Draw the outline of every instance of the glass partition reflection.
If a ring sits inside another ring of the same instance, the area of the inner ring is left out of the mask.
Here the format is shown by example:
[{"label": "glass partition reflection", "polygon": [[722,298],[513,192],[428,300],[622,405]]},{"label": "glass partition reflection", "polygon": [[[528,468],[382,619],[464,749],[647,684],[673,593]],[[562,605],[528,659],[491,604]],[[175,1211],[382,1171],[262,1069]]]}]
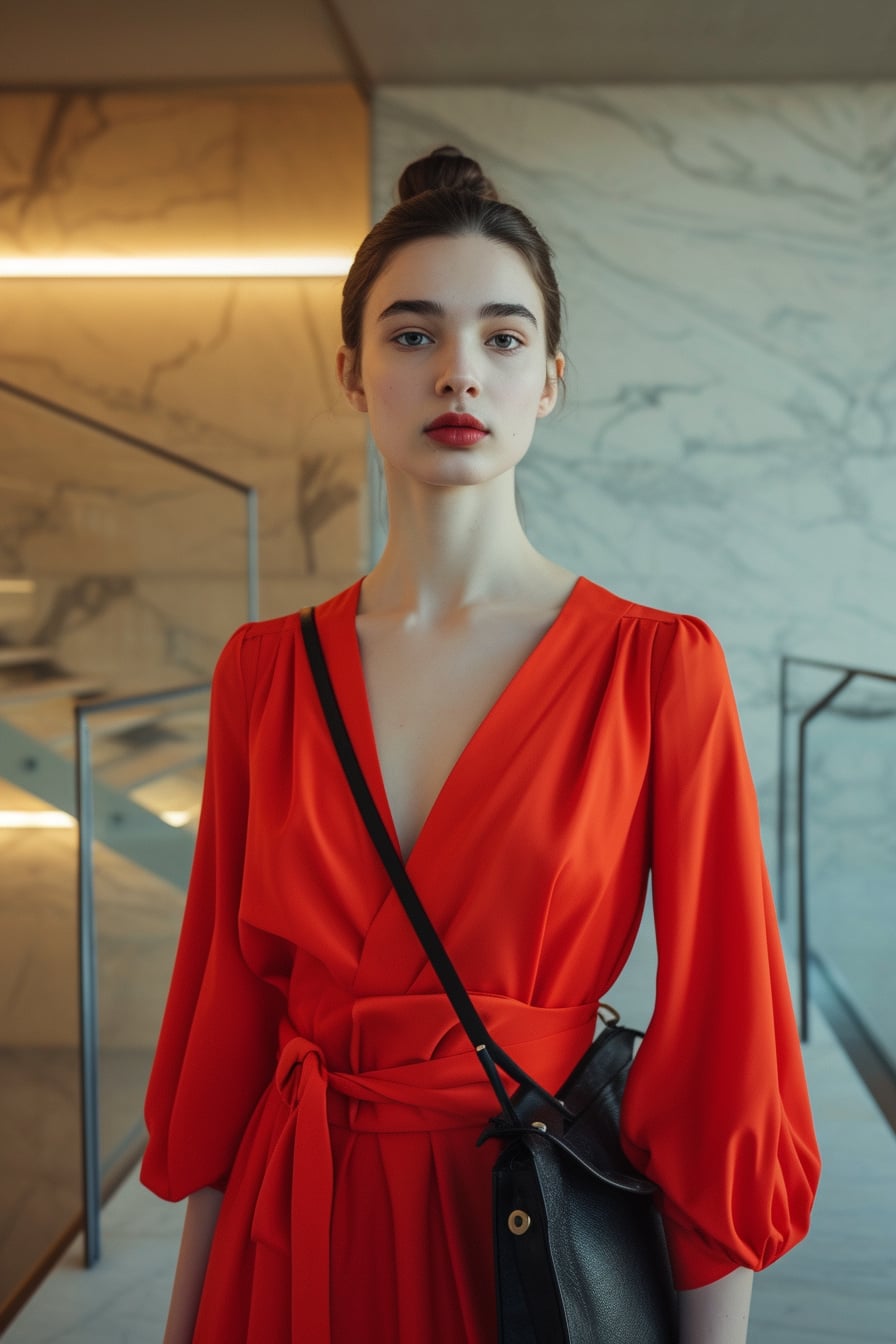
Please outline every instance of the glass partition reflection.
[{"label": "glass partition reflection", "polygon": [[160,704],[93,714],[88,719],[93,771],[93,822],[97,838],[92,849],[94,920],[96,934],[100,1173],[106,1188],[134,1163],[145,1140],[142,1105],[176,947],[201,800],[208,717],[208,691],[203,689]]},{"label": "glass partition reflection", "polygon": [[896,1071],[896,993],[887,932],[892,929],[896,908],[896,683],[857,677],[812,724],[807,737],[806,881],[808,892],[808,942],[811,955],[831,979]]},{"label": "glass partition reflection", "polygon": [[861,1076],[887,1114],[893,1106],[883,1096],[896,1097],[896,994],[886,954],[896,901],[896,674],[788,657],[782,660],[781,697],[781,767],[778,818],[778,879],[776,885],[779,912],[797,967],[796,995],[803,1032],[807,1031],[809,982]]},{"label": "glass partition reflection", "polygon": [[0,1182],[0,1309],[45,1253],[80,1218],[81,1184],[76,922],[74,918],[77,833],[71,817],[47,807],[44,799],[6,782],[2,789],[0,840]]},{"label": "glass partition reflection", "polygon": [[194,681],[208,673],[217,650],[247,612],[247,548],[250,517],[245,490],[133,445],[10,395],[0,387],[0,600],[6,588],[0,632],[6,645],[43,650],[45,658],[21,669],[21,679],[57,680],[69,695],[134,693]]},{"label": "glass partition reflection", "polygon": [[[82,1215],[78,974],[78,841],[76,821],[74,705],[207,681],[222,644],[238,624],[257,615],[257,532],[254,493],[245,486],[102,426],[0,381],[0,1015],[0,1332],[34,1276],[66,1246]],[[139,1144],[143,1090],[181,913],[205,750],[207,696],[193,696],[152,708],[96,717],[92,739],[97,807],[96,894],[100,989],[102,1175],[111,1182]]]}]

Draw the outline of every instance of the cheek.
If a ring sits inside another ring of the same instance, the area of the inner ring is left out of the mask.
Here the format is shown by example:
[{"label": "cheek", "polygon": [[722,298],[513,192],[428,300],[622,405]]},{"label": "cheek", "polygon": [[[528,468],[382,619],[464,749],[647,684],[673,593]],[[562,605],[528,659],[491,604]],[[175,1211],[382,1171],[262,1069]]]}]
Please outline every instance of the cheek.
[{"label": "cheek", "polygon": [[383,406],[395,411],[408,402],[409,394],[413,391],[419,396],[418,383],[408,360],[408,366],[404,367],[392,365],[388,367],[375,369],[371,367],[367,394]]},{"label": "cheek", "polygon": [[400,378],[386,375],[371,380],[368,384],[366,394],[369,421],[375,436],[385,440],[392,437],[406,425],[414,404],[403,387]]},{"label": "cheek", "polygon": [[375,404],[392,413],[401,398],[401,380],[393,376],[386,376],[375,381],[373,388],[372,398]]}]

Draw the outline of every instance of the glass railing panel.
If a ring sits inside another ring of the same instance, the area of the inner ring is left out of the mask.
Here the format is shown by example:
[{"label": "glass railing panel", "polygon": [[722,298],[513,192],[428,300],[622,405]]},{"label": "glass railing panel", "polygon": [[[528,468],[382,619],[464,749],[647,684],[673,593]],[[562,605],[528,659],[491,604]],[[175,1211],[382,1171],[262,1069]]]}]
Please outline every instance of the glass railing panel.
[{"label": "glass railing panel", "polygon": [[[74,701],[127,695],[207,681],[222,644],[238,624],[257,615],[257,524],[254,495],[243,486],[156,448],[78,421],[66,408],[39,405],[0,380],[0,836],[3,865],[0,905],[2,1111],[1,1162],[16,1164],[12,1177],[0,1170],[0,1310],[68,1233],[81,1210],[81,1157],[78,1091],[77,831],[72,820],[75,809]],[[92,737],[98,795],[97,898],[104,1062],[100,1075],[104,1170],[109,1179],[139,1126],[146,1069],[170,969],[202,780],[208,699],[200,697],[108,721]],[[39,833],[16,817],[30,810],[69,825]],[[53,1106],[28,1108],[43,1088],[53,1094]],[[117,1000],[119,980],[129,980],[127,1002]],[[113,820],[119,803],[125,822]]]},{"label": "glass railing panel", "polygon": [[238,623],[249,617],[247,568],[248,518],[245,493],[192,471],[188,467],[21,400],[0,388],[0,597],[7,590],[0,612],[0,647],[19,646],[34,649],[32,660],[6,677],[58,685],[60,693],[115,695],[172,686],[206,677],[222,644]]},{"label": "glass railing panel", "polygon": [[840,671],[806,665],[794,660],[788,664],[786,678],[786,713],[783,719],[783,750],[781,762],[782,773],[778,823],[776,830],[777,855],[773,873],[775,895],[785,937],[791,950],[795,952],[798,893],[798,850],[797,846],[799,722],[802,715],[826,695],[843,675]]},{"label": "glass railing panel", "polygon": [[857,676],[835,701],[812,722],[807,737],[807,843],[808,941],[811,955],[818,959],[896,1070],[896,989],[888,936],[896,916],[896,684]]},{"label": "glass railing panel", "polygon": [[0,778],[0,1130],[0,1310],[44,1254],[70,1231],[81,1211],[81,1177],[76,925],[74,917],[77,833],[71,818],[50,808],[44,800]]},{"label": "glass railing panel", "polygon": [[93,714],[88,719],[93,769],[93,822],[97,838],[92,851],[98,987],[99,1101],[100,1170],[106,1187],[132,1165],[145,1139],[142,1105],[177,942],[201,801],[208,720],[208,690],[201,690],[158,703]]}]

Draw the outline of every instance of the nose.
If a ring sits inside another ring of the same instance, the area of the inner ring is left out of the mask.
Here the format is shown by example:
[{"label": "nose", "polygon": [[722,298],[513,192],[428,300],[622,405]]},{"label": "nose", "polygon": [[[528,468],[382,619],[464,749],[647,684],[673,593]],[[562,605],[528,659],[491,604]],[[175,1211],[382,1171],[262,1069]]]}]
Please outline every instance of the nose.
[{"label": "nose", "polygon": [[447,348],[443,369],[436,382],[436,390],[439,395],[478,396],[481,390],[481,381],[476,371],[472,354],[467,346],[457,343]]}]

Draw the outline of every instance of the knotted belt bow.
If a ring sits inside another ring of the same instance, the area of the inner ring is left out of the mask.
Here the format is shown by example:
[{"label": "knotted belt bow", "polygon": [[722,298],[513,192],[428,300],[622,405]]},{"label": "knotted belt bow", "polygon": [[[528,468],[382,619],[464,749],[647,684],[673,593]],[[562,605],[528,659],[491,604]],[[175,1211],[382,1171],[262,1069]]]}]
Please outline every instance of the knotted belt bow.
[{"label": "knotted belt bow", "polygon": [[[350,1128],[376,1132],[426,1130],[464,1126],[480,1128],[494,1109],[494,1095],[471,1048],[460,1053],[357,1072],[330,1070],[321,1046],[299,1034],[288,1039],[280,1054],[273,1084],[289,1109],[265,1169],[252,1222],[252,1238],[290,1257],[293,1344],[330,1344],[330,1234],[334,1187],[330,1135],[331,1111],[340,1110]],[[495,996],[478,996],[496,1033],[513,1046],[521,1063],[540,1076],[563,1075],[592,1040],[597,1004],[546,1009]],[[400,996],[401,1016],[393,1013],[392,1030],[382,1033],[385,1041],[405,1038],[420,1006],[429,1017],[435,1007],[444,1015],[446,1031],[454,1022],[451,1006],[439,996]]]}]

